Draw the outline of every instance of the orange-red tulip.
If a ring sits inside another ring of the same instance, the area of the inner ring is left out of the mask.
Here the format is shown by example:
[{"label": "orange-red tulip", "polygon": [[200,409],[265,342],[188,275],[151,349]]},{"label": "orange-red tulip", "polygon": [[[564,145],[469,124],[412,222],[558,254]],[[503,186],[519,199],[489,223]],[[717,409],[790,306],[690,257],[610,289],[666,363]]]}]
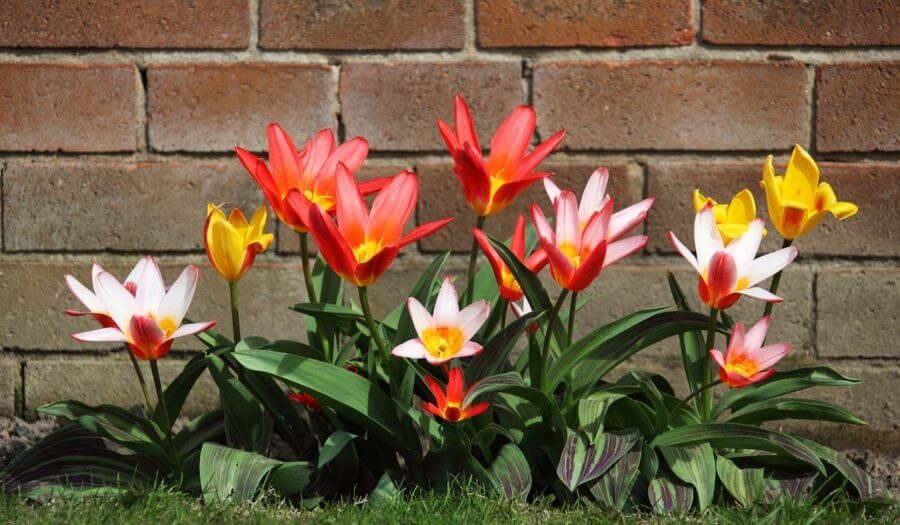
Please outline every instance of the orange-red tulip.
[{"label": "orange-red tulip", "polygon": [[779,343],[763,346],[770,323],[770,317],[766,316],[760,319],[750,330],[745,332],[744,326],[740,323],[735,323],[729,343],[727,352],[724,356],[721,351],[713,349],[709,352],[711,357],[719,367],[720,379],[732,388],[741,388],[768,379],[774,372],[774,366],[791,351],[791,346],[786,343]]},{"label": "orange-red tulip", "polygon": [[[508,267],[493,247],[485,234],[482,230],[476,228],[472,231],[477,241],[484,252],[491,266],[502,297],[511,302],[517,301],[524,296],[520,286]],[[510,245],[510,249],[524,265],[534,273],[539,272],[547,262],[547,257],[543,250],[539,248],[526,258],[525,251],[525,215],[520,214],[516,223]]]},{"label": "orange-red tulip", "polygon": [[[290,192],[294,190],[326,213],[333,213],[336,201],[335,174],[339,163],[344,164],[352,175],[361,167],[368,153],[368,144],[364,138],[356,137],[337,147],[332,130],[323,129],[298,152],[290,136],[276,123],[268,125],[269,166],[261,159],[240,147],[235,148],[239,160],[261,188],[267,200],[280,220],[299,232],[306,232],[308,228],[301,217],[293,213],[285,201]],[[386,179],[374,179],[360,185],[361,192],[365,195],[378,191],[386,183]]]},{"label": "orange-red tulip", "polygon": [[528,106],[518,106],[502,123],[492,138],[490,156],[485,160],[478,140],[469,108],[461,95],[457,95],[455,103],[455,131],[444,121],[438,122],[440,132],[447,147],[455,162],[454,170],[462,185],[465,198],[474,211],[480,216],[489,216],[501,211],[520,193],[533,183],[550,174],[534,172],[540,162],[558,146],[565,136],[565,130],[559,131],[535,148],[530,154],[525,154],[535,129],[535,110]]},{"label": "orange-red tulip", "polygon": [[422,409],[431,414],[453,423],[474,417],[486,411],[490,404],[485,402],[469,405],[463,405],[466,396],[470,392],[473,385],[465,389],[463,373],[459,368],[452,368],[449,372],[446,394],[438,383],[429,376],[425,376],[425,380],[435,399],[435,403],[425,402],[421,404]]},{"label": "orange-red tulip", "polygon": [[359,187],[349,169],[339,163],[336,177],[337,205],[337,224],[318,206],[314,206],[296,190],[291,191],[286,202],[296,215],[303,217],[320,250],[321,254],[330,267],[345,280],[357,286],[367,286],[373,283],[386,271],[402,247],[433,233],[452,220],[448,218],[421,225],[403,236],[404,226],[415,210],[418,192],[418,179],[414,173],[407,170],[393,177],[377,195],[370,213]]}]

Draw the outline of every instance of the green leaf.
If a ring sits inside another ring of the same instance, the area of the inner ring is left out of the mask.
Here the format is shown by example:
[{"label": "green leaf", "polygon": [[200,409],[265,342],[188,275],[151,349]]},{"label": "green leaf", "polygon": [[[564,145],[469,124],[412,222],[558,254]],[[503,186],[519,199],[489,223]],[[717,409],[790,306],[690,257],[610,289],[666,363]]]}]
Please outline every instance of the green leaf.
[{"label": "green leaf", "polygon": [[699,508],[703,512],[712,504],[716,483],[716,460],[711,446],[707,444],[699,444],[692,446],[675,447],[661,446],[659,449],[673,473],[681,480],[694,486],[697,492]]},{"label": "green leaf", "polygon": [[465,371],[467,382],[471,383],[498,372],[506,361],[508,355],[515,345],[522,333],[534,322],[544,315],[544,312],[532,312],[513,322],[486,343],[482,351],[471,360]]},{"label": "green leaf", "polygon": [[650,481],[648,488],[648,498],[654,512],[658,514],[682,514],[689,511],[693,502],[693,489],[688,485],[663,473],[658,473],[656,477]]},{"label": "green leaf", "polygon": [[595,482],[589,488],[595,499],[618,511],[622,511],[626,504],[640,473],[639,465],[641,461],[642,449],[641,441],[637,441],[629,451]]},{"label": "green leaf", "polygon": [[[705,362],[707,357],[702,332],[698,331],[687,331],[678,335],[681,349],[682,360],[688,384],[692,393],[698,391],[704,385]],[[687,300],[679,284],[673,273],[669,272],[667,277],[673,299],[677,308],[684,311],[691,311]]]},{"label": "green leaf", "polygon": [[488,470],[494,482],[494,486],[504,497],[521,501],[525,501],[531,489],[532,484],[531,467],[522,451],[514,443],[507,443],[502,447]]},{"label": "green leaf", "polygon": [[304,314],[310,316],[328,326],[336,327],[345,332],[351,331],[357,321],[363,321],[364,317],[363,313],[352,308],[353,307],[323,303],[299,303],[290,307],[290,309]]},{"label": "green leaf", "polygon": [[320,253],[316,258],[312,271],[312,281],[319,303],[341,304],[343,296],[344,288],[343,281],[325,261]]},{"label": "green leaf", "polygon": [[400,496],[401,492],[397,487],[393,480],[389,471],[386,471],[379,479],[374,489],[369,494],[367,498],[367,503],[375,507],[397,500]]},{"label": "green leaf", "polygon": [[[434,296],[435,285],[440,281],[440,273],[443,267],[450,255],[450,252],[446,252],[433,260],[422,274],[414,285],[408,297],[417,299],[426,309],[430,309]],[[401,305],[401,312],[398,321],[394,341],[395,346],[417,336],[410,316],[405,304]]]},{"label": "green leaf", "polygon": [[797,437],[796,439],[811,450],[821,459],[836,469],[855,488],[861,499],[868,499],[875,496],[875,492],[873,486],[871,477],[862,469],[847,458],[844,454],[804,438]]},{"label": "green leaf", "polygon": [[790,419],[795,419],[825,421],[858,425],[862,425],[866,423],[848,410],[838,405],[822,401],[802,399],[780,399],[776,398],[748,404],[727,418],[726,422],[750,424],[755,424],[767,421]]},{"label": "green leaf", "polygon": [[542,415],[545,425],[559,435],[561,443],[566,433],[566,424],[556,403],[540,390],[525,385],[517,372],[510,372],[489,377],[471,386],[462,404],[467,405],[472,403],[481,396],[493,392],[501,392],[522,398],[535,404]]},{"label": "green leaf", "polygon": [[638,439],[637,433],[616,434],[612,433],[605,433],[600,435],[598,441],[595,445],[590,445],[586,436],[570,431],[557,465],[557,475],[570,491],[574,492],[577,487],[598,478],[629,451]]},{"label": "green leaf", "polygon": [[[169,383],[164,392],[164,397],[166,401],[166,405],[171,421],[175,421],[180,415],[185,402],[189,394],[199,378],[206,369],[206,355],[202,354],[198,354],[189,360],[185,365],[181,372]],[[152,416],[152,420],[161,427],[164,425],[162,416],[159,404],[154,410]]]},{"label": "green leaf", "polygon": [[410,445],[406,443],[396,411],[397,407],[391,398],[367,379],[359,375],[328,363],[293,355],[263,350],[250,352],[236,352],[233,357],[243,366],[249,370],[271,375],[315,396],[321,405],[328,407],[379,435],[389,443],[407,451],[411,450]]},{"label": "green leaf", "polygon": [[300,493],[308,487],[314,470],[312,466],[309,462],[301,461],[284,462],[276,467],[271,471],[268,481],[278,494],[285,496],[292,496]]},{"label": "green leaf", "polygon": [[263,423],[263,409],[245,385],[228,370],[224,361],[218,357],[210,355],[208,359],[208,368],[219,389],[223,402],[226,429],[230,446],[238,446],[244,450],[261,452],[264,434]]},{"label": "green leaf", "polygon": [[718,401],[714,407],[712,417],[716,418],[728,409],[737,410],[751,403],[775,398],[798,391],[817,386],[827,386],[844,387],[858,384],[860,380],[845,377],[828,367],[808,367],[785,372],[776,372],[766,381],[739,389],[732,389],[725,393]]},{"label": "green leaf", "polygon": [[225,435],[224,418],[224,412],[221,408],[205,413],[187,422],[182,428],[174,437],[174,441],[176,448],[181,456],[185,456],[197,450],[207,441],[218,441]]},{"label": "green leaf", "polygon": [[667,408],[662,394],[655,385],[645,373],[638,371],[633,371],[630,375],[636,379],[642,392],[650,401],[655,417],[653,435],[657,435],[665,431],[668,425],[669,417],[669,412]]},{"label": "green leaf", "polygon": [[[193,335],[210,350],[231,347],[234,345],[232,341],[217,331],[212,329],[208,329]],[[193,323],[193,321],[186,317],[182,320],[184,324]]]},{"label": "green leaf", "polygon": [[320,449],[318,463],[317,467],[321,469],[338,455],[348,443],[358,436],[342,430],[338,430],[330,435]]},{"label": "green leaf", "polygon": [[766,478],[764,483],[763,496],[767,503],[773,503],[781,499],[786,498],[796,502],[801,501],[809,496],[811,488],[818,474],[813,472],[775,471]]},{"label": "green leaf", "polygon": [[201,449],[200,464],[200,475],[203,498],[207,503],[232,499],[239,501],[251,501],[259,490],[264,480],[275,467],[279,466],[282,462],[254,453],[230,448],[213,443],[205,443]]},{"label": "green leaf", "polygon": [[818,471],[824,474],[824,466],[814,452],[797,439],[789,435],[746,425],[731,423],[703,423],[701,424],[689,425],[672,429],[656,437],[650,444],[655,447],[670,446],[686,446],[707,443],[714,447],[739,449],[745,448],[772,452],[794,458],[814,467]]},{"label": "green leaf", "polygon": [[760,468],[739,468],[730,460],[721,456],[716,459],[716,469],[723,484],[728,491],[742,507],[749,507],[761,499],[766,482],[765,477],[765,470]]}]

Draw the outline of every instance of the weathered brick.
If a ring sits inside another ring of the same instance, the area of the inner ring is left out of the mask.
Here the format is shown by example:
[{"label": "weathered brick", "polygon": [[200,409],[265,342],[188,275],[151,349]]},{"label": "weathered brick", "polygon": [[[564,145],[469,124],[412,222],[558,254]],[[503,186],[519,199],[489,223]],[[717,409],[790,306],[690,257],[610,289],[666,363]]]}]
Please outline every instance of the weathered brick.
[{"label": "weathered brick", "polygon": [[488,63],[400,63],[394,64],[372,63],[350,63],[342,67],[340,83],[340,96],[343,120],[347,136],[364,135],[375,150],[439,150],[444,148],[436,123],[438,119],[452,120],[455,94],[462,93],[470,105],[481,142],[489,144],[491,134],[512,109],[523,101],[521,66],[518,62],[492,62]]},{"label": "weathered brick", "polygon": [[821,357],[900,357],[900,350],[896,343],[896,328],[898,321],[897,306],[900,302],[900,269],[895,267],[885,268],[872,267],[868,268],[852,267],[848,268],[825,268],[819,271],[817,281],[817,346]]},{"label": "weathered brick", "polygon": [[242,63],[238,64],[150,65],[147,72],[149,140],[152,149],[162,151],[227,151],[237,145],[255,151],[265,149],[267,124],[276,120],[294,137],[308,136],[324,127],[335,128],[337,108],[335,98],[336,83],[330,65]]},{"label": "weathered brick", "polygon": [[[890,102],[900,100],[900,62],[882,63],[825,65],[817,71],[816,88],[816,146],[821,151],[900,151],[900,105]],[[900,17],[900,8],[893,11]]]},{"label": "weathered brick", "polygon": [[811,2],[803,0],[765,0],[750,2],[738,0],[708,0],[703,3],[703,40],[717,44],[757,45],[860,46],[895,45],[900,44],[900,35],[895,29],[900,23],[900,12],[892,0],[843,0],[839,2]]},{"label": "weathered brick", "polygon": [[10,163],[4,176],[5,224],[6,249],[11,251],[74,250],[130,250],[141,251],[202,249],[202,227],[208,202],[223,202],[251,209],[262,203],[264,198],[236,160],[228,163],[184,161],[172,162],[98,162]]},{"label": "weathered brick", "polygon": [[464,36],[463,0],[391,0],[384,2],[353,0],[338,2],[323,2],[319,0],[260,0],[260,46],[267,49],[350,50],[439,49],[458,49],[462,47]]},{"label": "weathered brick", "polygon": [[[24,390],[26,416],[33,416],[37,408],[45,404],[68,399],[79,400],[89,405],[110,404],[127,407],[145,404],[143,395],[131,363],[122,353],[103,359],[31,359],[26,362],[25,369]],[[218,391],[209,375],[204,373],[200,378],[188,397],[181,415],[192,417],[217,407],[219,400]],[[167,385],[182,369],[186,360],[166,358],[159,365],[163,386]],[[149,365],[142,363],[143,374],[146,381],[151,381]]]},{"label": "weathered brick", "polygon": [[20,395],[19,391],[20,375],[20,362],[16,359],[6,357],[0,359],[0,417],[7,417],[17,415]]},{"label": "weathered brick", "polygon": [[0,63],[0,143],[0,150],[23,151],[104,152],[135,150],[137,129],[137,110],[136,99],[140,81],[136,67],[132,65],[68,65]]},{"label": "weathered brick", "polygon": [[694,37],[692,3],[687,0],[656,0],[641,2],[609,2],[590,0],[535,2],[531,0],[478,0],[476,4],[477,37],[479,45],[485,47],[567,47],[571,46],[610,47],[681,45],[690,43]]},{"label": "weathered brick", "polygon": [[[0,313],[0,334],[4,348],[44,350],[89,350],[117,349],[115,344],[81,343],[71,340],[70,334],[95,328],[96,324],[90,318],[73,319],[62,314],[65,308],[81,309],[82,305],[71,294],[64,283],[64,274],[71,273],[87,286],[90,282],[90,266],[94,260],[120,279],[124,278],[137,260],[136,256],[106,256],[78,257],[7,258],[0,261],[0,304],[7,305]],[[292,261],[287,263],[274,261],[269,257],[261,255],[239,285],[242,329],[244,336],[257,335],[271,339],[304,338],[303,317],[287,308],[304,300],[305,295],[299,263]],[[204,256],[187,258],[159,258],[166,283],[173,282],[188,262],[200,266],[201,278],[188,317],[197,320],[218,320],[217,330],[230,336],[230,312],[228,286],[210,267]],[[195,350],[203,347],[195,338],[184,338],[175,343],[174,350]]]},{"label": "weathered brick", "polygon": [[[368,290],[374,317],[383,318],[400,305],[404,305],[413,287],[432,260],[430,257],[422,257],[410,254],[397,258],[389,270]],[[442,269],[443,274],[455,276],[457,290],[461,292],[464,286],[468,261],[461,257],[451,257]],[[358,304],[357,291],[354,287],[348,285],[344,296]]]},{"label": "weathered brick", "polygon": [[[900,211],[895,204],[900,197],[897,180],[900,175],[900,166],[887,163],[840,163],[824,162],[820,164],[820,180],[831,184],[840,200],[855,202],[860,209],[857,215],[843,222],[828,216],[810,233],[795,242],[802,256],[811,254],[865,256],[900,256],[900,233],[892,226],[900,220]],[[649,246],[651,250],[667,253],[673,252],[666,235],[670,229],[689,246],[693,246],[692,227],[694,216],[691,197],[695,188],[720,201],[726,201],[743,188],[749,188],[755,196],[758,215],[766,220],[768,235],[760,250],[764,252],[780,248],[781,238],[769,221],[764,191],[759,186],[764,158],[757,162],[699,162],[689,161],[667,162],[650,162],[648,172],[648,194],[658,198],[648,218]],[[776,164],[777,173],[783,173],[785,162],[783,157]]]},{"label": "weathered brick", "polygon": [[243,48],[249,44],[249,0],[197,0],[190,2],[171,0],[148,2],[137,0],[118,0],[114,2],[99,0],[83,0],[76,2],[61,2],[49,0],[10,0],[4,4],[4,15],[0,20],[0,47],[61,48]]},{"label": "weathered brick", "polygon": [[[453,163],[448,161],[418,163],[417,168],[420,174],[422,188],[419,204],[419,219],[421,223],[446,217],[453,217],[454,221],[440,231],[420,241],[420,248],[426,251],[437,251],[450,250],[467,252],[472,246],[472,230],[475,220],[474,214],[464,199],[458,178],[453,172]],[[568,162],[550,159],[541,164],[541,170],[555,173],[553,179],[559,187],[574,189],[579,196],[591,173],[599,166],[606,166],[611,172],[608,192],[618,201],[617,210],[641,199],[642,179],[638,166],[618,160],[607,162],[600,160],[589,162],[582,161]],[[486,219],[486,232],[501,238],[507,238],[511,233],[518,215],[524,213],[529,224],[531,220],[528,210],[531,202],[537,202],[544,206],[546,213],[550,213],[549,199],[546,195],[542,182],[538,181],[505,210]]]},{"label": "weathered brick", "polygon": [[542,136],[565,126],[570,132],[563,146],[572,149],[666,149],[717,150],[753,150],[788,148],[795,143],[805,143],[809,137],[808,81],[803,64],[792,62],[706,62],[643,61],[626,63],[604,62],[538,63],[534,69],[534,100],[539,117],[539,130]]}]

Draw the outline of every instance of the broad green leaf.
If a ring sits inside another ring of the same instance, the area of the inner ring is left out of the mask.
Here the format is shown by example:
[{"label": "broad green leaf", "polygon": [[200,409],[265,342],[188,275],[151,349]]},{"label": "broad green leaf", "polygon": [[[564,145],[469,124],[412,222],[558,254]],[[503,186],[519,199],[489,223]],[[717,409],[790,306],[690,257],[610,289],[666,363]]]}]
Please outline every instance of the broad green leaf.
[{"label": "broad green leaf", "polygon": [[386,471],[379,479],[375,488],[371,491],[367,497],[367,503],[375,507],[394,501],[400,497],[401,492],[394,482],[389,471]]},{"label": "broad green leaf", "polygon": [[236,446],[248,451],[262,452],[264,432],[263,425],[263,409],[245,385],[228,370],[224,361],[218,357],[210,355],[208,359],[208,368],[219,389],[223,402],[226,430],[230,446]]},{"label": "broad green leaf", "polygon": [[578,420],[581,428],[589,438],[591,443],[595,443],[599,435],[603,430],[605,417],[610,404],[619,397],[613,396],[608,396],[600,398],[595,398],[594,396],[580,400],[578,404]]},{"label": "broad green leaf", "polygon": [[766,381],[739,389],[732,389],[725,393],[714,406],[712,417],[716,418],[728,409],[737,410],[751,403],[767,400],[816,386],[827,386],[844,387],[859,384],[859,380],[845,377],[828,367],[808,367],[785,372],[776,372]]},{"label": "broad green leaf", "polygon": [[338,455],[342,451],[344,447],[358,436],[342,430],[338,430],[331,434],[324,443],[319,451],[318,463],[317,467],[321,469]]},{"label": "broad green leaf", "polygon": [[467,382],[471,383],[498,372],[506,361],[508,355],[515,345],[522,333],[534,322],[545,314],[541,312],[532,312],[514,321],[485,344],[483,350],[471,360],[465,370]]},{"label": "broad green leaf", "polygon": [[693,486],[697,490],[699,509],[704,512],[712,503],[716,484],[716,460],[711,446],[707,444],[699,444],[691,446],[675,447],[662,446],[658,448],[672,471],[679,479]]},{"label": "broad green leaf", "polygon": [[691,487],[683,482],[663,473],[659,473],[650,482],[648,488],[648,498],[654,512],[658,514],[682,514],[689,511],[693,502],[693,491]]},{"label": "broad green leaf", "polygon": [[289,307],[293,310],[311,317],[327,325],[336,327],[345,332],[350,331],[354,326],[356,322],[364,320],[363,313],[349,306],[321,303],[300,303]]},{"label": "broad green leaf", "polygon": [[[450,255],[450,251],[445,253],[435,258],[425,270],[414,285],[408,296],[417,300],[429,310],[433,300],[436,284],[440,282],[440,274],[443,267]],[[410,316],[404,302],[401,308],[394,339],[394,345],[397,345],[417,336]]]},{"label": "broad green leaf", "polygon": [[174,437],[174,443],[180,455],[185,456],[200,448],[202,444],[208,441],[217,441],[225,436],[224,417],[224,412],[221,408],[205,413],[187,422]]},{"label": "broad green leaf", "polygon": [[531,467],[521,450],[514,443],[507,443],[499,451],[489,469],[488,469],[494,481],[494,485],[504,497],[524,501],[530,492],[532,484]]},{"label": "broad green leaf", "polygon": [[836,469],[847,480],[853,485],[862,500],[869,499],[875,496],[875,492],[873,486],[871,477],[862,469],[847,458],[844,454],[804,438],[797,437],[796,439],[815,453],[820,458]]},{"label": "broad green leaf", "polygon": [[201,449],[200,464],[200,475],[203,498],[207,503],[232,499],[239,501],[251,501],[258,492],[265,479],[273,469],[279,466],[282,462],[254,453],[235,449],[212,443],[205,443]]},{"label": "broad green leaf", "polygon": [[639,466],[641,461],[642,449],[641,440],[634,444],[632,448],[604,474],[589,487],[592,494],[596,500],[618,511],[622,511],[626,504],[640,472]]},{"label": "broad green leaf", "polygon": [[[229,339],[216,330],[208,329],[193,335],[206,346],[208,350],[233,347],[234,343]],[[183,323],[187,324],[195,322],[185,316]]]},{"label": "broad green leaf", "polygon": [[557,475],[570,491],[574,492],[576,488],[597,478],[605,472],[632,448],[639,437],[636,433],[619,434],[605,433],[600,435],[595,445],[591,445],[588,439],[584,436],[574,432],[570,432],[557,465]]},{"label": "broad green leaf", "polygon": [[566,424],[556,403],[540,390],[525,385],[517,372],[509,372],[489,377],[471,386],[463,402],[464,406],[473,403],[481,396],[493,392],[501,392],[522,398],[534,403],[541,413],[547,427],[553,429],[554,433],[560,436],[560,444],[566,434]]},{"label": "broad green leaf", "polygon": [[773,503],[781,499],[788,499],[795,502],[802,501],[810,495],[810,490],[818,474],[813,472],[775,471],[765,478],[764,485],[763,496],[767,503]]},{"label": "broad green leaf", "polygon": [[364,377],[331,364],[297,356],[264,350],[258,350],[251,352],[235,352],[234,357],[241,365],[250,370],[271,375],[315,396],[321,405],[328,407],[379,435],[389,443],[407,451],[411,450],[409,444],[405,442],[401,425],[398,419],[394,402],[389,396]]},{"label": "broad green leaf", "polygon": [[649,400],[655,416],[653,435],[657,435],[665,431],[668,425],[669,417],[669,412],[667,408],[662,394],[644,372],[634,371],[630,375],[636,379],[642,392]]},{"label": "broad green leaf", "polygon": [[283,496],[292,496],[300,493],[308,487],[314,470],[313,466],[309,462],[303,461],[292,461],[283,463],[275,467],[271,472],[267,481],[275,490],[279,494]]},{"label": "broad green leaf", "polygon": [[[206,368],[206,356],[203,354],[198,354],[189,360],[185,365],[181,372],[169,383],[164,392],[164,396],[169,416],[173,422],[180,416],[181,411],[188,396],[195,384]],[[163,420],[159,404],[153,411],[152,419],[158,426],[163,427]]]},{"label": "broad green leaf", "polygon": [[866,423],[846,409],[838,405],[822,401],[803,399],[786,399],[777,398],[748,404],[727,418],[725,422],[751,424],[755,424],[767,421],[791,419],[826,421],[858,425],[862,425]]},{"label": "broad green leaf", "polygon": [[[272,377],[247,370],[245,370],[243,376],[244,383],[256,399],[261,402],[267,413],[271,418],[280,435],[285,439],[292,450],[299,458],[303,453],[303,447],[301,442],[309,433],[307,425],[295,410],[294,404],[288,397],[283,388]],[[235,361],[236,366],[240,366],[236,360]],[[260,351],[254,349],[254,353]]]},{"label": "broad green leaf", "polygon": [[655,447],[670,446],[687,446],[707,443],[714,447],[738,449],[743,448],[767,451],[795,458],[813,467],[824,475],[824,466],[814,452],[808,447],[792,436],[778,432],[735,423],[703,423],[701,424],[689,425],[672,429],[656,437],[650,444]]},{"label": "broad green leaf", "polygon": [[[692,393],[700,389],[704,385],[705,362],[707,357],[702,332],[698,331],[687,331],[678,335],[681,349],[682,361],[688,384]],[[684,311],[691,311],[681,287],[673,273],[669,272],[667,277],[671,293],[676,307]]]},{"label": "broad green leaf", "polygon": [[761,500],[765,486],[765,470],[760,468],[739,468],[730,460],[721,456],[716,459],[716,469],[723,485],[741,506],[748,507]]}]

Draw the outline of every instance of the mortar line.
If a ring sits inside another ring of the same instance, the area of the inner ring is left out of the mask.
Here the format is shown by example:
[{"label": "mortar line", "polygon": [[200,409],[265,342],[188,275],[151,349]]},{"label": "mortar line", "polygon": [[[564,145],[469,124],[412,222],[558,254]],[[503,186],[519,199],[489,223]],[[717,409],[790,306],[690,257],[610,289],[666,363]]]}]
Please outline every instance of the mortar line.
[{"label": "mortar line", "polygon": [[810,115],[810,125],[809,150],[818,154],[817,149],[817,85],[818,67],[814,65],[808,65],[809,89],[809,99],[808,104]]},{"label": "mortar line", "polygon": [[478,47],[477,40],[476,23],[477,25],[475,0],[465,0],[463,3],[463,22],[464,36],[463,47],[461,51],[463,56],[477,58],[481,51]]},{"label": "mortar line", "polygon": [[260,0],[249,0],[248,4],[249,14],[248,19],[249,27],[248,46],[247,51],[251,56],[255,56],[259,55],[259,32],[260,10],[261,9]]},{"label": "mortar line", "polygon": [[136,144],[138,152],[150,152],[150,126],[149,122],[148,83],[148,73],[146,65],[138,68],[138,81],[140,85],[138,92],[136,103],[137,124],[136,128]]},{"label": "mortar line", "polygon": [[702,19],[702,12],[703,4],[702,0],[692,0],[692,21],[694,25],[694,37],[693,44],[698,47],[702,45],[703,40],[702,35],[703,26]]},{"label": "mortar line", "polygon": [[7,166],[7,162],[0,162],[0,251],[5,252],[6,248],[5,242],[6,238],[6,208],[5,177]]},{"label": "mortar line", "polygon": [[26,378],[26,371],[27,361],[23,359],[18,363],[20,364],[19,369],[20,377],[19,392],[18,409],[19,417],[25,418],[26,404],[25,394],[26,390],[25,386]]},{"label": "mortar line", "polygon": [[810,338],[812,345],[813,354],[817,360],[821,358],[819,349],[818,336],[818,303],[819,299],[818,294],[818,286],[819,272],[817,267],[813,267],[812,270],[811,288],[810,293],[811,293],[810,318],[811,322],[810,333]]}]

